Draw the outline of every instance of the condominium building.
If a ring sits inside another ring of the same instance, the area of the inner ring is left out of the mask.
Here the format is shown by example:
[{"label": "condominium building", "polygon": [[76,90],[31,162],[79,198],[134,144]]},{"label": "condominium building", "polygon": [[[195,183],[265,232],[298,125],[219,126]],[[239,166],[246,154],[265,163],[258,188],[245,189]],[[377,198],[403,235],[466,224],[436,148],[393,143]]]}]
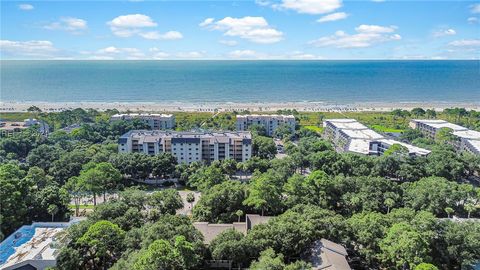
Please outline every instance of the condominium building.
[{"label": "condominium building", "polygon": [[153,155],[164,153],[170,153],[176,158],[178,163],[189,163],[197,161],[204,161],[209,163],[216,160],[234,159],[238,162],[242,162],[251,158],[252,152],[252,139],[251,132],[175,132],[161,131],[133,130],[121,136],[118,142],[118,148],[120,153],[135,152]]},{"label": "condominium building", "polygon": [[332,141],[337,151],[342,152],[351,152],[369,155],[381,155],[393,145],[398,144],[403,146],[409,151],[409,155],[422,156],[429,155],[430,151],[409,144],[386,138],[382,135],[370,129],[364,125],[353,119],[330,119],[323,122],[324,130],[324,137]]},{"label": "condominium building", "polygon": [[268,136],[273,136],[275,131],[279,126],[283,125],[287,125],[290,129],[292,133],[294,133],[296,124],[295,117],[292,115],[236,115],[236,127],[237,131],[246,131],[253,125],[260,125],[264,127]]},{"label": "condominium building", "polygon": [[480,132],[466,128],[456,124],[450,123],[444,120],[430,119],[414,119],[410,121],[409,126],[414,129],[418,130],[428,138],[435,139],[437,135],[439,130],[446,128],[451,130],[453,135],[456,139],[451,143],[457,151],[465,151],[469,152],[473,154],[480,154]]},{"label": "condominium building", "polygon": [[167,130],[175,128],[175,119],[174,115],[170,114],[116,114],[111,117],[111,121],[123,120],[127,120],[127,121],[135,119],[139,119],[149,125],[151,130]]}]

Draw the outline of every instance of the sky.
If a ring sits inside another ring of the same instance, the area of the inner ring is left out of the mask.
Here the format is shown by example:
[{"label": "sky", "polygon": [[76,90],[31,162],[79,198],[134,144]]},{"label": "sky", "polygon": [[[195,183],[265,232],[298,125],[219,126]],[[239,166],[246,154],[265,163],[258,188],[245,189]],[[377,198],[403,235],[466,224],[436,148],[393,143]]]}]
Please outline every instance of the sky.
[{"label": "sky", "polygon": [[118,60],[219,59],[283,59],[288,60],[353,59],[480,59],[480,1],[446,1],[368,0],[360,1],[324,0],[190,1],[113,1],[16,1],[0,0],[1,10],[0,59],[62,59],[85,60]]}]

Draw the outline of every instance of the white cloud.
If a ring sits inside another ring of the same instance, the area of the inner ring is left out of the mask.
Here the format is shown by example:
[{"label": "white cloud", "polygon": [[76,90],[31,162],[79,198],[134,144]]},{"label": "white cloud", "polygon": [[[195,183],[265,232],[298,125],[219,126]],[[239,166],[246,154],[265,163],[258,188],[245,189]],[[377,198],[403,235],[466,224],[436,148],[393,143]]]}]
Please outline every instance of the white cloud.
[{"label": "white cloud", "polygon": [[449,43],[450,46],[461,47],[480,47],[480,39],[463,39],[461,40],[457,40]]},{"label": "white cloud", "polygon": [[480,14],[480,3],[476,3],[478,4],[474,4],[470,6],[471,10],[470,8],[471,13],[476,14]]},{"label": "white cloud", "polygon": [[332,12],[342,6],[342,0],[283,0],[281,4],[272,5],[274,8],[281,9],[290,9],[295,11],[299,13],[314,14],[323,14]]},{"label": "white cloud", "polygon": [[204,27],[214,30],[224,31],[225,36],[237,37],[248,40],[252,42],[266,44],[280,42],[283,38],[283,33],[270,26],[266,20],[262,17],[255,17],[247,16],[242,18],[238,18],[226,17],[220,20],[216,21],[209,21]]},{"label": "white cloud", "polygon": [[189,51],[191,52],[180,52],[176,54],[176,57],[180,58],[189,59],[196,59],[201,58],[205,55],[204,54],[203,52],[193,51]]},{"label": "white cloud", "polygon": [[299,51],[295,51],[293,52],[287,56],[288,59],[299,60],[316,60],[323,59],[325,58],[312,54],[306,53]]},{"label": "white cloud", "polygon": [[476,17],[470,17],[466,20],[470,23],[473,24],[478,23],[479,19]]},{"label": "white cloud", "polygon": [[113,34],[120,37],[130,37],[136,34],[142,33],[140,29],[145,28],[156,27],[157,23],[152,20],[149,16],[142,14],[132,14],[126,15],[119,16],[108,22],[107,23],[110,27]]},{"label": "white cloud", "polygon": [[219,43],[220,43],[227,46],[235,46],[239,43],[237,41],[233,40],[220,40]]},{"label": "white cloud", "polygon": [[139,33],[140,36],[146,39],[155,40],[176,40],[181,39],[184,37],[183,36],[180,32],[176,31],[169,31],[163,34],[160,33],[156,31],[153,31],[149,32],[145,32]]},{"label": "white cloud", "polygon": [[255,0],[255,3],[260,6],[267,6],[271,5],[271,2],[267,0]]},{"label": "white cloud", "polygon": [[200,27],[204,27],[209,25],[213,23],[214,22],[214,18],[206,18],[204,21],[199,24]]},{"label": "white cloud", "polygon": [[234,50],[229,53],[228,56],[232,58],[255,58],[258,56],[256,51],[252,50]]},{"label": "white cloud", "polygon": [[177,31],[169,31],[163,34],[157,31],[144,31],[144,29],[156,27],[158,25],[153,19],[146,15],[142,14],[132,14],[126,15],[119,16],[108,22],[107,23],[110,27],[113,34],[119,37],[130,37],[136,35],[146,39],[153,40],[175,40],[182,39],[183,35]]},{"label": "white cloud", "polygon": [[140,49],[127,47],[123,48],[113,46],[109,46],[98,50],[92,53],[88,53],[88,52],[85,54],[94,54],[91,56],[96,58],[95,59],[109,60],[114,59],[145,59],[146,57],[145,53],[143,53]]},{"label": "white cloud", "polygon": [[34,9],[34,6],[30,4],[19,4],[18,7],[20,10],[29,11]]},{"label": "white cloud", "polygon": [[52,30],[62,30],[67,31],[73,33],[79,33],[84,30],[88,29],[87,21],[86,21],[82,19],[71,17],[63,17],[58,21],[54,22],[44,26],[45,29]]},{"label": "white cloud", "polygon": [[157,26],[157,22],[156,24],[149,16],[142,14],[131,14],[129,15],[125,15],[119,16],[113,19],[112,21],[108,22],[109,25],[113,27],[128,28],[136,28],[149,27],[153,27]]},{"label": "white cloud", "polygon": [[321,23],[326,22],[341,20],[347,18],[349,15],[347,13],[343,12],[336,12],[338,13],[334,13],[324,16],[317,20],[317,22]]},{"label": "white cloud", "polygon": [[396,40],[401,40],[401,35],[393,33],[396,31],[397,27],[393,26],[388,27],[375,25],[361,25],[355,28],[357,33],[351,35],[342,31],[337,31],[334,35],[330,36],[322,37],[316,40],[309,42],[311,44],[318,47],[326,47],[349,48],[363,48],[372,46],[379,43]]},{"label": "white cloud", "polygon": [[433,33],[433,36],[436,37],[440,37],[447,36],[456,35],[456,31],[453,29],[441,29],[443,30],[438,30]]},{"label": "white cloud", "polygon": [[156,60],[160,60],[168,58],[171,55],[165,52],[160,50],[159,48],[154,47],[149,49],[149,50],[152,54],[152,59]]},{"label": "white cloud", "polygon": [[20,57],[24,56],[35,57],[49,57],[59,50],[56,49],[51,41],[41,40],[22,41],[0,40],[0,52],[8,54],[14,56]]}]

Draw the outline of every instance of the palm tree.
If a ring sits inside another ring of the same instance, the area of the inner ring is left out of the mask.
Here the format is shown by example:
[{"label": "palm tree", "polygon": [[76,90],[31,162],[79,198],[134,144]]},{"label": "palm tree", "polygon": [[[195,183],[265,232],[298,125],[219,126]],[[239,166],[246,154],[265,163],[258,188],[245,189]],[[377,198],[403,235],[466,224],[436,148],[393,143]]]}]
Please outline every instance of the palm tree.
[{"label": "palm tree", "polygon": [[52,204],[48,206],[47,211],[50,215],[51,213],[51,218],[52,222],[54,221],[54,217],[56,213],[57,214],[59,209],[57,205]]},{"label": "palm tree", "polygon": [[395,205],[395,201],[394,200],[390,198],[386,198],[384,202],[384,203],[387,207],[387,213],[389,213],[391,208]]},{"label": "palm tree", "polygon": [[235,212],[235,216],[236,214],[238,217],[238,221],[239,223],[241,218],[244,214],[244,212],[242,210],[238,210]]},{"label": "palm tree", "polygon": [[188,193],[186,197],[187,202],[190,203],[192,210],[193,208],[193,202],[195,201],[195,197],[193,193]]},{"label": "palm tree", "polygon": [[470,218],[471,213],[475,211],[476,210],[476,206],[472,203],[467,203],[464,205],[464,209],[466,210],[468,214],[467,218]]},{"label": "palm tree", "polygon": [[454,209],[450,207],[447,207],[444,209],[448,216],[448,218],[451,218],[451,214],[455,213],[454,212]]}]

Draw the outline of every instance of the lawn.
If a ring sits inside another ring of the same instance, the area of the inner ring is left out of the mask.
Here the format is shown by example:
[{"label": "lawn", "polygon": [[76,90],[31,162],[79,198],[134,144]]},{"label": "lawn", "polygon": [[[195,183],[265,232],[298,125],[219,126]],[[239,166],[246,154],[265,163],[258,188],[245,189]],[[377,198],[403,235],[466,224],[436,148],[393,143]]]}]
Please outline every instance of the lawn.
[{"label": "lawn", "polygon": [[387,133],[400,133],[404,131],[405,130],[401,129],[390,128],[380,125],[373,125],[370,127],[376,131]]},{"label": "lawn", "polygon": [[306,126],[301,126],[303,127],[310,130],[314,131],[318,133],[322,133],[323,131],[323,127],[319,127],[314,125],[304,125]]}]

